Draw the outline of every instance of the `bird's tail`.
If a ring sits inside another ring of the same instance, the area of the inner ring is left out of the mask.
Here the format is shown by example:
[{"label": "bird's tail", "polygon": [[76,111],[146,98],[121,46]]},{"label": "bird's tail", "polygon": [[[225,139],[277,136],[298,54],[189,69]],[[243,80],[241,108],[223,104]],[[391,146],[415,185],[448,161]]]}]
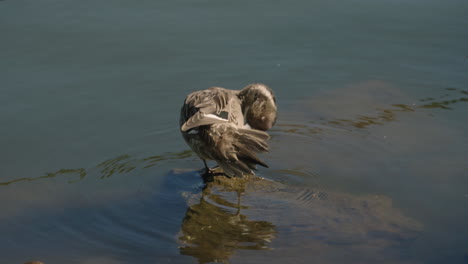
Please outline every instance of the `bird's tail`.
[{"label": "bird's tail", "polygon": [[253,174],[252,170],[256,170],[256,164],[266,167],[269,166],[261,160],[257,155],[258,153],[267,152],[269,147],[267,141],[270,137],[266,132],[253,129],[241,129],[230,127],[229,132],[223,135],[224,140],[220,140],[220,145],[218,149],[224,152],[220,155],[224,158],[217,160],[217,162],[227,175],[232,177],[235,176],[241,177],[245,174]]}]

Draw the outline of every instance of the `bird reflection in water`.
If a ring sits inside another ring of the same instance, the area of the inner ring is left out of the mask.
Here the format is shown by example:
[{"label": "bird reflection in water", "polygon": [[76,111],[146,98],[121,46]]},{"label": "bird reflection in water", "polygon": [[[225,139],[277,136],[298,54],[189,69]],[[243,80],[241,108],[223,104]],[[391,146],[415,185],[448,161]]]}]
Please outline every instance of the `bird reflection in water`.
[{"label": "bird reflection in water", "polygon": [[206,263],[215,262],[226,263],[233,254],[238,250],[268,250],[270,242],[275,238],[277,233],[275,225],[267,221],[263,221],[249,220],[247,215],[241,213],[244,210],[249,210],[248,206],[242,205],[242,196],[247,179],[228,180],[223,176],[219,176],[211,182],[207,182],[198,201],[187,209],[185,216],[182,223],[179,239],[181,243],[180,249],[180,253],[184,255],[191,256],[197,259],[199,263]]}]

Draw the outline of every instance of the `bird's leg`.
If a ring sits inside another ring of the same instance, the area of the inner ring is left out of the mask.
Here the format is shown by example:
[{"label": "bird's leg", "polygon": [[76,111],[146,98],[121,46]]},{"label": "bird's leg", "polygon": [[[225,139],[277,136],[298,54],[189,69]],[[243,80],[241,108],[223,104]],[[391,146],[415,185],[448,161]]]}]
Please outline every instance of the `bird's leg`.
[{"label": "bird's leg", "polygon": [[205,160],[203,158],[202,160],[203,162],[205,167],[205,171],[201,176],[203,180],[205,183],[212,182],[214,178],[213,170],[209,168]]},{"label": "bird's leg", "polygon": [[222,175],[226,175],[222,172],[217,172],[217,168],[220,166],[216,166],[212,168],[208,167],[208,166],[205,159],[202,159],[203,163],[204,163],[205,169],[204,173],[202,175],[203,180],[204,178],[205,183],[207,182],[211,182],[214,180],[214,176]]},{"label": "bird's leg", "polygon": [[205,169],[206,170],[205,173],[207,174],[211,174],[212,172],[212,171],[208,166],[205,159],[202,159],[203,163],[204,163]]}]

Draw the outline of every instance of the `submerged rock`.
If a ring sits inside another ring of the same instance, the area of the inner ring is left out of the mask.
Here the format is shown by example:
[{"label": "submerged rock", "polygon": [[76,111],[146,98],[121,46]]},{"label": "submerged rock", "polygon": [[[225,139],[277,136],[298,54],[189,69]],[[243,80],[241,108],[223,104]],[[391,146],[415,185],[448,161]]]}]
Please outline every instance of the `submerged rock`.
[{"label": "submerged rock", "polygon": [[[308,263],[315,261],[322,263],[344,263],[408,263],[412,261],[405,253],[422,228],[421,224],[410,218],[403,215],[401,211],[393,207],[391,199],[380,195],[357,196],[349,194],[289,186],[255,176],[243,178],[229,178],[222,176],[217,176],[207,183],[201,192],[184,193],[189,207],[183,220],[178,238],[180,242],[180,253],[198,259],[199,263],[234,261],[240,263],[254,263],[264,259],[293,261],[295,263]],[[261,254],[255,254],[255,250],[268,250]],[[182,173],[174,176],[184,177]],[[241,250],[243,254],[235,254]]]}]

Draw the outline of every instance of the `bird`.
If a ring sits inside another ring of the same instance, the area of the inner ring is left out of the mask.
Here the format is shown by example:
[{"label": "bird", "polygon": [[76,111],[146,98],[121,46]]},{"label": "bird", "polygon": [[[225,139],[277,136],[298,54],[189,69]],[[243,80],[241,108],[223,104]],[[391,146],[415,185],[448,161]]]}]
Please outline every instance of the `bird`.
[{"label": "bird", "polygon": [[269,146],[267,142],[270,138],[269,134],[265,132],[276,123],[277,115],[276,99],[272,90],[264,84],[254,83],[247,86],[240,90],[232,90],[219,87],[214,87],[191,93],[185,98],[180,115],[180,130],[185,141],[202,160],[208,174],[212,172],[205,161],[213,159],[228,177],[241,177],[253,174],[257,164],[265,167],[269,166],[257,156],[257,153],[268,152]]}]

